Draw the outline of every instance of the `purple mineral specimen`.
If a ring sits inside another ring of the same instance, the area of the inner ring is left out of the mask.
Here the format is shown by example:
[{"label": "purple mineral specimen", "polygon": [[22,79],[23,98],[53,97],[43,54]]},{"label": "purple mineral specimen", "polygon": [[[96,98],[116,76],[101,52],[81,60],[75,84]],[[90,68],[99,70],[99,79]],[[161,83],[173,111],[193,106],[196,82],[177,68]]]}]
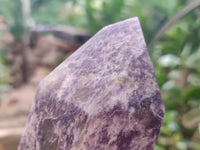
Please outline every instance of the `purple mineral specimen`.
[{"label": "purple mineral specimen", "polygon": [[152,65],[146,46],[138,18],[133,18],[110,25],[105,27],[101,30],[53,71],[40,83],[33,105],[31,109],[24,133],[19,146],[19,150],[153,150],[161,125],[164,112],[164,108]]}]

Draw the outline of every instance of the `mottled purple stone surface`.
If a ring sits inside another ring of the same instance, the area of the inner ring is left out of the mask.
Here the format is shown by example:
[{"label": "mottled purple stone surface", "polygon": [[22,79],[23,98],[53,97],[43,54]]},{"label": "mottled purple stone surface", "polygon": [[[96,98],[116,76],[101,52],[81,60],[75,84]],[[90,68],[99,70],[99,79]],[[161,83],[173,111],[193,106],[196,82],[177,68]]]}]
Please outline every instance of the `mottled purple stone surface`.
[{"label": "mottled purple stone surface", "polygon": [[146,46],[141,28],[137,17],[127,20],[110,25],[101,30],[53,71],[40,83],[33,105],[31,109],[24,133],[19,146],[19,150],[153,150],[161,125],[164,112],[164,108],[152,65]]}]

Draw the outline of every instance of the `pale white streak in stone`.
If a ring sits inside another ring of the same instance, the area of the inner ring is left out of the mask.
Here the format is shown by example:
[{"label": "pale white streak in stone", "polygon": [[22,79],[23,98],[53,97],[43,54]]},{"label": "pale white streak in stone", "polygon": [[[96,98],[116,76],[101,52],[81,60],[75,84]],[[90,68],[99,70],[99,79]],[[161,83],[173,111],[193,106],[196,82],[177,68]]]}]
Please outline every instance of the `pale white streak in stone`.
[{"label": "pale white streak in stone", "polygon": [[57,95],[57,100],[60,101],[62,96],[64,93],[66,89],[71,83],[72,80],[77,79],[72,76],[68,75],[67,74],[66,79],[65,77],[61,84],[61,87],[59,88],[56,97]]},{"label": "pale white streak in stone", "polygon": [[163,117],[159,114],[156,112],[155,111],[157,108],[158,106],[160,110],[164,112],[165,110],[164,106],[161,105],[157,106],[155,104],[151,103],[150,107],[152,112],[153,112],[153,114],[162,120]]}]

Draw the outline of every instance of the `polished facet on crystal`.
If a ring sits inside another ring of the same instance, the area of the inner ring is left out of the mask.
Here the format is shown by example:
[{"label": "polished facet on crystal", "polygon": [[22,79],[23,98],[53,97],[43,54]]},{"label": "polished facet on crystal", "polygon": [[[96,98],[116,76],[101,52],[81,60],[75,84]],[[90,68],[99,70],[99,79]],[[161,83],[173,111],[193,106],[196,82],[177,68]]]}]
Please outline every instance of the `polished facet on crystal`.
[{"label": "polished facet on crystal", "polygon": [[32,107],[29,116],[24,133],[19,146],[19,150],[153,150],[161,125],[164,112],[164,107],[154,73],[153,67],[148,53],[138,18],[133,18],[110,25],[103,28],[86,43],[75,52],[45,78],[41,81]]}]

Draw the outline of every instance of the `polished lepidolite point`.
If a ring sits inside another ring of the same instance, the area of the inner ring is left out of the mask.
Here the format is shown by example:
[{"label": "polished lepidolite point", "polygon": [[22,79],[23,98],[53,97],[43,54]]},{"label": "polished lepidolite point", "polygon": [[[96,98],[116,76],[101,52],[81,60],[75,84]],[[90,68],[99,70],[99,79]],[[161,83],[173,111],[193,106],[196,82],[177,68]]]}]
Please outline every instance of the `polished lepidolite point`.
[{"label": "polished lepidolite point", "polygon": [[19,150],[153,150],[155,144],[159,133],[164,113],[164,107],[154,73],[153,67],[147,50],[140,24],[137,18],[132,18],[127,20],[110,25],[103,28],[86,43],[75,52],[45,78],[41,82],[37,91],[35,99],[31,109],[24,133],[19,146]]}]

